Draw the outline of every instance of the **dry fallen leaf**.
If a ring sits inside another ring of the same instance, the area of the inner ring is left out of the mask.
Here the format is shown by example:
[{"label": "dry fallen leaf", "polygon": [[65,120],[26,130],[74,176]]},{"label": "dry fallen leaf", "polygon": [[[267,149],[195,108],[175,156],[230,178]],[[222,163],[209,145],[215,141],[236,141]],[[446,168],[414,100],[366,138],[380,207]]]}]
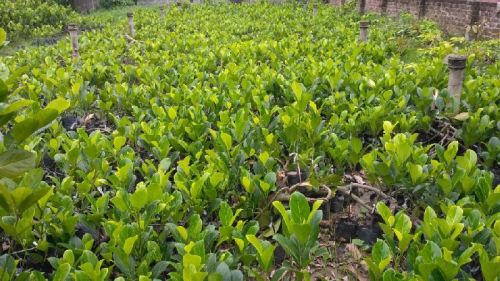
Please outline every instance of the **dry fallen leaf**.
[{"label": "dry fallen leaf", "polygon": [[353,176],[355,180],[358,184],[365,184],[365,182],[361,176],[357,175],[353,175]]},{"label": "dry fallen leaf", "polygon": [[458,114],[453,117],[456,120],[463,121],[468,119],[469,117],[469,113],[467,112],[463,112]]},{"label": "dry fallen leaf", "polygon": [[363,257],[357,246],[351,243],[350,243],[346,245],[346,249],[350,252],[352,256],[355,260],[359,260]]},{"label": "dry fallen leaf", "polygon": [[8,250],[10,248],[10,244],[8,244],[5,240],[2,244],[2,249],[4,252]]}]

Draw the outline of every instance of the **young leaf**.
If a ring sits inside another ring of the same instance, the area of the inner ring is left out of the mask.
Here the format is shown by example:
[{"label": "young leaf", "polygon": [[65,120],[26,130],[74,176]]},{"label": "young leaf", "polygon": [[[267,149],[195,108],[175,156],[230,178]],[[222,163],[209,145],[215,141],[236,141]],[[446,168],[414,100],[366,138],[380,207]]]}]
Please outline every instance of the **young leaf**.
[{"label": "young leaf", "polygon": [[233,140],[232,139],[231,135],[230,135],[226,133],[222,132],[221,135],[222,140],[224,143],[227,150],[229,150],[231,148]]},{"label": "young leaf", "polygon": [[187,156],[182,160],[178,161],[178,164],[181,170],[188,176],[190,175],[190,164],[189,166],[191,156]]},{"label": "young leaf", "polygon": [[148,193],[145,187],[140,187],[136,189],[136,190],[130,197],[130,202],[133,208],[138,211],[146,205],[148,198]]},{"label": "young leaf", "polygon": [[231,224],[232,219],[233,215],[233,212],[230,206],[226,202],[222,202],[219,211],[219,217],[221,224],[222,225],[226,226],[230,226]]},{"label": "young leaf", "polygon": [[378,202],[376,206],[377,211],[380,216],[381,216],[385,223],[392,227],[395,221],[395,218],[389,208],[382,202]]},{"label": "young leaf", "polygon": [[118,150],[124,146],[126,142],[126,138],[123,136],[116,136],[113,141],[113,143],[115,150]]},{"label": "young leaf", "polygon": [[59,265],[54,275],[52,280],[55,281],[66,281],[69,276],[71,269],[71,265],[68,263],[64,263]]},{"label": "young leaf", "polygon": [[134,245],[138,238],[138,235],[136,235],[131,237],[130,237],[126,239],[123,245],[123,249],[126,255],[129,256],[131,253]]},{"label": "young leaf", "polygon": [[458,141],[452,141],[448,146],[445,152],[444,153],[444,157],[445,161],[449,164],[453,159],[455,157],[458,150]]},{"label": "young leaf", "polygon": [[377,265],[379,270],[382,271],[388,266],[391,260],[391,255],[389,247],[383,240],[378,239],[372,249],[372,258],[376,265]]},{"label": "young leaf", "polygon": [[308,202],[306,198],[302,193],[298,192],[295,192],[291,195],[290,200],[290,209],[292,218],[295,223],[300,224],[306,222],[309,216],[310,212],[310,207]]},{"label": "young leaf", "polygon": [[303,91],[302,84],[298,83],[299,82],[293,81],[291,87],[297,101],[300,101],[302,97]]}]

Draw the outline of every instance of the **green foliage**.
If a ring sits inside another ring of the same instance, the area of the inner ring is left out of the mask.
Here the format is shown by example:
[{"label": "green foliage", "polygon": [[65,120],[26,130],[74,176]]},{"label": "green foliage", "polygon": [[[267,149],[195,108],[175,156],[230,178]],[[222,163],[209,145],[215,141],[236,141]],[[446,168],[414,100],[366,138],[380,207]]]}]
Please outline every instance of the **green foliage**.
[{"label": "green foliage", "polygon": [[290,198],[290,209],[286,210],[282,203],[278,201],[273,201],[273,206],[281,215],[283,223],[283,234],[275,234],[273,238],[285,251],[292,259],[293,263],[290,267],[286,265],[282,267],[288,271],[294,272],[297,278],[306,280],[310,280],[310,276],[307,267],[314,257],[319,256],[321,252],[318,241],[319,229],[319,225],[322,218],[322,211],[318,210],[322,203],[322,200],[315,201],[311,209],[305,196],[299,192],[294,192]]},{"label": "green foliage", "polygon": [[381,216],[384,222],[380,224],[384,233],[384,240],[378,240],[372,249],[371,257],[367,259],[371,280],[384,280],[397,276],[401,279],[432,280],[455,280],[459,275],[468,276],[463,267],[470,263],[476,254],[480,256],[481,269],[487,280],[495,280],[492,264],[498,264],[498,250],[497,246],[499,237],[496,231],[486,230],[491,227],[496,228],[499,219],[488,219],[477,209],[469,209],[469,217],[464,216],[464,209],[456,205],[450,205],[442,207],[446,218],[439,218],[431,207],[426,208],[422,224],[418,226],[414,226],[407,215],[401,211],[394,216],[385,204],[379,203],[376,210]]},{"label": "green foliage", "polygon": [[71,8],[61,5],[52,0],[23,0],[19,1],[15,0],[5,0],[0,3],[0,27],[4,28],[9,35],[9,38],[14,39],[21,37],[27,38],[32,35],[37,36],[46,36],[61,32],[65,28],[67,24],[77,18],[78,16]]},{"label": "green foliage", "polygon": [[[23,108],[36,102],[18,97],[9,88],[12,84],[13,77],[9,77],[5,80],[0,79],[0,124],[4,129],[0,136],[0,228],[8,235],[21,244],[26,245],[34,241],[32,227],[35,223],[35,216],[40,217],[36,212],[35,207],[41,208],[52,194],[51,188],[43,181],[43,171],[39,169],[34,169],[36,165],[36,154],[21,148],[21,144],[29,137],[51,123],[61,113],[69,107],[70,103],[62,98],[52,101],[43,109],[36,109],[29,113],[23,112]],[[0,48],[3,44],[5,39],[4,30],[0,28]],[[16,117],[24,117],[19,123]],[[6,262],[11,258],[6,256]]]},{"label": "green foliage", "polygon": [[101,0],[100,3],[100,7],[108,9],[109,8],[122,6],[133,5],[135,1],[131,0]]},{"label": "green foliage", "polygon": [[[361,175],[388,194],[409,199],[407,211],[392,212],[394,206],[377,205],[384,233],[372,248],[368,263],[372,280],[466,280],[477,277],[470,267],[480,265],[483,277],[491,281],[498,275],[500,190],[495,180],[498,157],[498,65],[495,42],[466,43],[456,39],[445,41],[433,24],[404,16],[399,22],[376,15],[362,16],[371,20],[370,43],[357,45],[359,15],[353,13],[354,1],[343,8],[318,4],[318,15],[311,17],[312,8],[294,4],[274,5],[267,3],[232,5],[219,3],[166,8],[163,20],[157,7],[134,7],[135,41],[127,40],[126,8],[97,12],[82,19],[83,27],[100,27],[79,33],[80,59],[72,60],[70,40],[66,38],[51,46],[30,48],[0,59],[0,222],[2,239],[9,242],[7,253],[0,258],[4,274],[20,280],[218,280],[281,280],[285,275],[302,281],[311,278],[308,267],[327,251],[318,244],[321,217],[320,203],[295,192],[287,203],[273,202],[294,183],[284,175],[300,171],[300,180],[309,182],[308,197],[324,186],[335,191],[350,174]],[[469,55],[459,116],[447,112],[447,68],[443,58],[453,51]],[[275,256],[283,248],[287,258],[280,264]],[[46,257],[52,268],[37,266]]]}]

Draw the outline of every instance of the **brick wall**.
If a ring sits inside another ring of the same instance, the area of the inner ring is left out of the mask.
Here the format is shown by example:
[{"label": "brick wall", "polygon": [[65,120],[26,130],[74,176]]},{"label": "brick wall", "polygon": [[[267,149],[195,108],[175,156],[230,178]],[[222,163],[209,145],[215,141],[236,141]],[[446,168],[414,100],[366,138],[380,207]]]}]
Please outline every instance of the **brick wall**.
[{"label": "brick wall", "polygon": [[[415,16],[428,18],[437,22],[445,31],[458,35],[464,35],[468,25],[482,23],[482,31],[484,38],[500,39],[500,0],[365,0],[365,10],[396,16],[403,12],[409,12]],[[331,3],[338,4],[339,0],[330,0]]]},{"label": "brick wall", "polygon": [[341,5],[345,3],[345,0],[329,0],[329,3],[332,4],[337,5]]},{"label": "brick wall", "polygon": [[[418,16],[419,12],[420,2],[419,0],[393,0],[389,0],[388,2],[387,0],[386,12],[389,14],[394,15],[398,14],[402,11],[410,12],[413,16]],[[450,0],[453,1],[455,0]],[[382,2],[380,5],[381,6]]]},{"label": "brick wall", "polygon": [[497,1],[497,3],[491,3],[488,5],[484,4],[480,6],[479,13],[479,20],[480,22],[484,21],[484,26],[483,28],[485,37],[500,39],[500,1]]},{"label": "brick wall", "polygon": [[382,7],[383,1],[373,1],[369,0],[365,2],[366,7],[365,7],[367,11],[371,11],[382,12]]}]

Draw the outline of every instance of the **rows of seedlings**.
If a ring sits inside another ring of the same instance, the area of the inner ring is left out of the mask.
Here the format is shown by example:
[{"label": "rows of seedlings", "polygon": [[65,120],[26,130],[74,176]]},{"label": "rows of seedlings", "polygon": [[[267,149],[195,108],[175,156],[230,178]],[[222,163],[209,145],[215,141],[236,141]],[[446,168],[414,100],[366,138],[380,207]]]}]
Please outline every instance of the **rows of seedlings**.
[{"label": "rows of seedlings", "polygon": [[[499,40],[467,42],[462,38],[445,38],[435,24],[403,15],[398,19],[356,13],[352,5],[345,6],[250,3],[238,5],[225,4],[177,5],[134,9],[134,13],[116,12],[87,17],[83,21],[103,28],[80,32],[77,24],[67,26],[70,36],[50,46],[30,48],[0,59],[0,280],[320,280],[496,280],[500,274],[499,114],[500,88]],[[0,47],[6,35],[0,28]]]}]

